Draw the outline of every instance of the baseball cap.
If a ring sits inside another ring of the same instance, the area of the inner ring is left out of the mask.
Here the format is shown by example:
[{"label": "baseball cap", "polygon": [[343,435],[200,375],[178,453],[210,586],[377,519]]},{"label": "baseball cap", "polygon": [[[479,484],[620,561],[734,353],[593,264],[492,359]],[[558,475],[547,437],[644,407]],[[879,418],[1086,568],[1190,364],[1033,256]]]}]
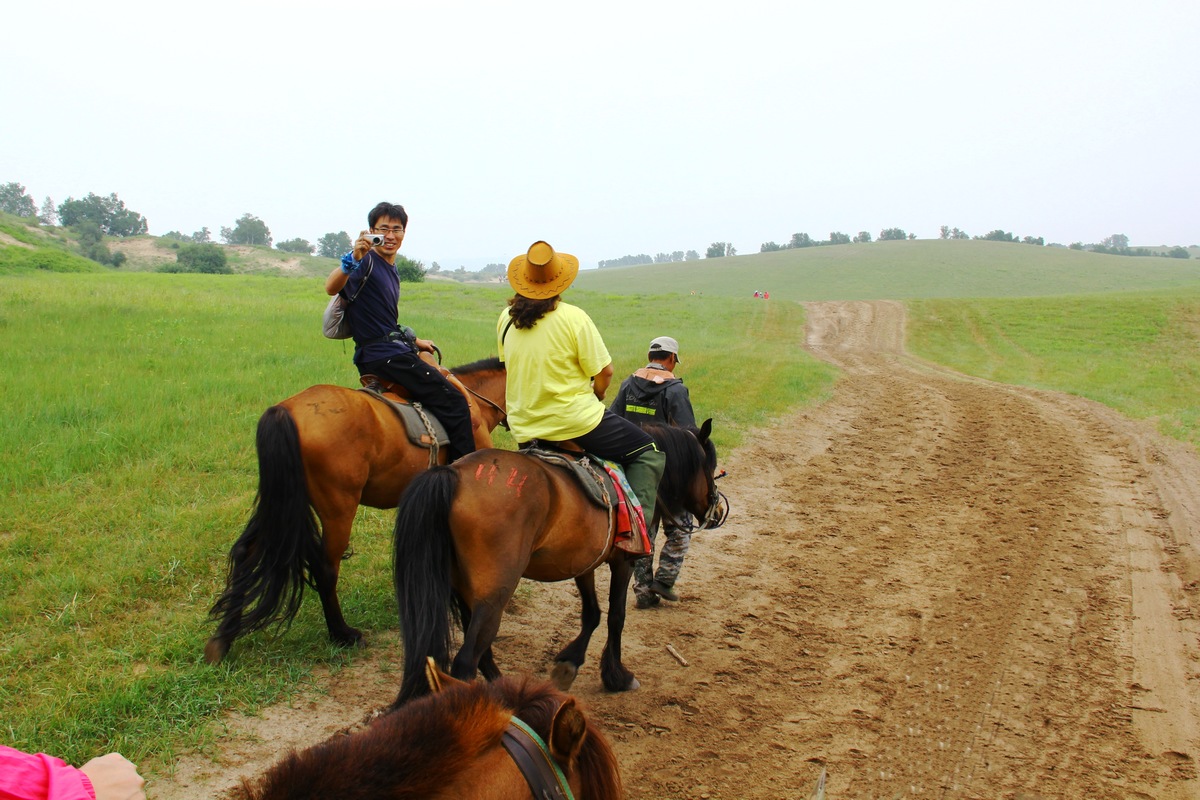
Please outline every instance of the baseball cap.
[{"label": "baseball cap", "polygon": [[675,355],[677,361],[681,361],[678,356],[679,348],[678,342],[673,337],[662,336],[652,340],[649,346],[649,353],[664,352]]}]

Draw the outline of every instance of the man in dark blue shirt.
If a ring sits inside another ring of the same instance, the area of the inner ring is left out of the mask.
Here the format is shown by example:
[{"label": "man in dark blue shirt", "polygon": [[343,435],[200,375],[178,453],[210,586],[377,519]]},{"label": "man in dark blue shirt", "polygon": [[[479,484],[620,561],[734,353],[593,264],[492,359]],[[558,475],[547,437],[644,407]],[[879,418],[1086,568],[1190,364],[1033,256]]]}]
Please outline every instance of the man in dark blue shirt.
[{"label": "man in dark blue shirt", "polygon": [[[361,233],[354,246],[327,278],[326,291],[331,296],[340,292],[348,299],[346,314],[355,344],[354,362],[361,374],[373,374],[404,387],[414,402],[419,402],[442,422],[449,437],[448,456],[451,461],[475,450],[469,407],[465,397],[433,366],[420,358],[420,351],[434,352],[433,341],[417,338],[410,327],[398,325],[399,276],[394,264],[408,225],[408,216],[403,206],[382,202],[368,213],[369,230]],[[382,243],[373,245],[368,237],[371,233],[382,236]]]}]

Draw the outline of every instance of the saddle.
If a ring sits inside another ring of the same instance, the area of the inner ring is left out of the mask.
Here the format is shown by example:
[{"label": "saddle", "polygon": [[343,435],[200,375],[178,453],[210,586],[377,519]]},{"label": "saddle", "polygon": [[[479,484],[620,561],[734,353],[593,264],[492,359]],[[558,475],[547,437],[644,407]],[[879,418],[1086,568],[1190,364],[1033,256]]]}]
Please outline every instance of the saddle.
[{"label": "saddle", "polygon": [[[361,391],[387,404],[398,416],[411,444],[431,450],[430,456],[431,464],[436,460],[437,450],[449,443],[448,435],[441,421],[432,413],[424,409],[418,401],[414,403],[404,387],[375,375],[367,373],[360,376]],[[421,358],[437,368],[448,381],[463,394],[469,407],[473,434],[477,450],[493,447],[490,435],[485,426],[477,404],[465,386],[449,370],[438,365],[427,353],[422,353]]]},{"label": "saddle", "polygon": [[651,551],[646,522],[640,503],[629,488],[620,466],[586,453],[572,442],[566,447],[555,445],[551,446],[534,440],[521,448],[522,453],[539,459],[546,463],[568,471],[584,491],[585,496],[595,505],[610,512],[615,512],[616,529],[613,546],[635,555],[648,555]]}]

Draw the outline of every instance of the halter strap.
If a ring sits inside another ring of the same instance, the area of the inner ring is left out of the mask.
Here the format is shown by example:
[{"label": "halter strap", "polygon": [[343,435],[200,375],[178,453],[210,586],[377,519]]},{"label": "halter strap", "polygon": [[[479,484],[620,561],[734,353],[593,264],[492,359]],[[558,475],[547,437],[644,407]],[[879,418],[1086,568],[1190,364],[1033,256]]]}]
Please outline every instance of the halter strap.
[{"label": "halter strap", "polygon": [[514,715],[510,719],[510,724],[502,737],[502,744],[514,761],[525,778],[536,800],[575,800],[565,776],[556,762],[550,757],[548,747],[539,735],[524,722]]}]

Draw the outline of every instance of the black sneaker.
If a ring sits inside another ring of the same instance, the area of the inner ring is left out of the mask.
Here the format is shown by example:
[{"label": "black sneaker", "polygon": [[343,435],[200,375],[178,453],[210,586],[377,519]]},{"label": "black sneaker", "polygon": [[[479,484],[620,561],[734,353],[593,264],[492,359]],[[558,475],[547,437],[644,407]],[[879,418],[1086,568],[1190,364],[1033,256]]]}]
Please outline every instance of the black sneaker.
[{"label": "black sneaker", "polygon": [[657,580],[651,581],[650,589],[656,596],[674,602],[679,600],[679,595],[670,587]]},{"label": "black sneaker", "polygon": [[655,595],[652,594],[648,595],[638,595],[636,598],[636,609],[647,609],[656,606],[660,603],[660,598]]}]

